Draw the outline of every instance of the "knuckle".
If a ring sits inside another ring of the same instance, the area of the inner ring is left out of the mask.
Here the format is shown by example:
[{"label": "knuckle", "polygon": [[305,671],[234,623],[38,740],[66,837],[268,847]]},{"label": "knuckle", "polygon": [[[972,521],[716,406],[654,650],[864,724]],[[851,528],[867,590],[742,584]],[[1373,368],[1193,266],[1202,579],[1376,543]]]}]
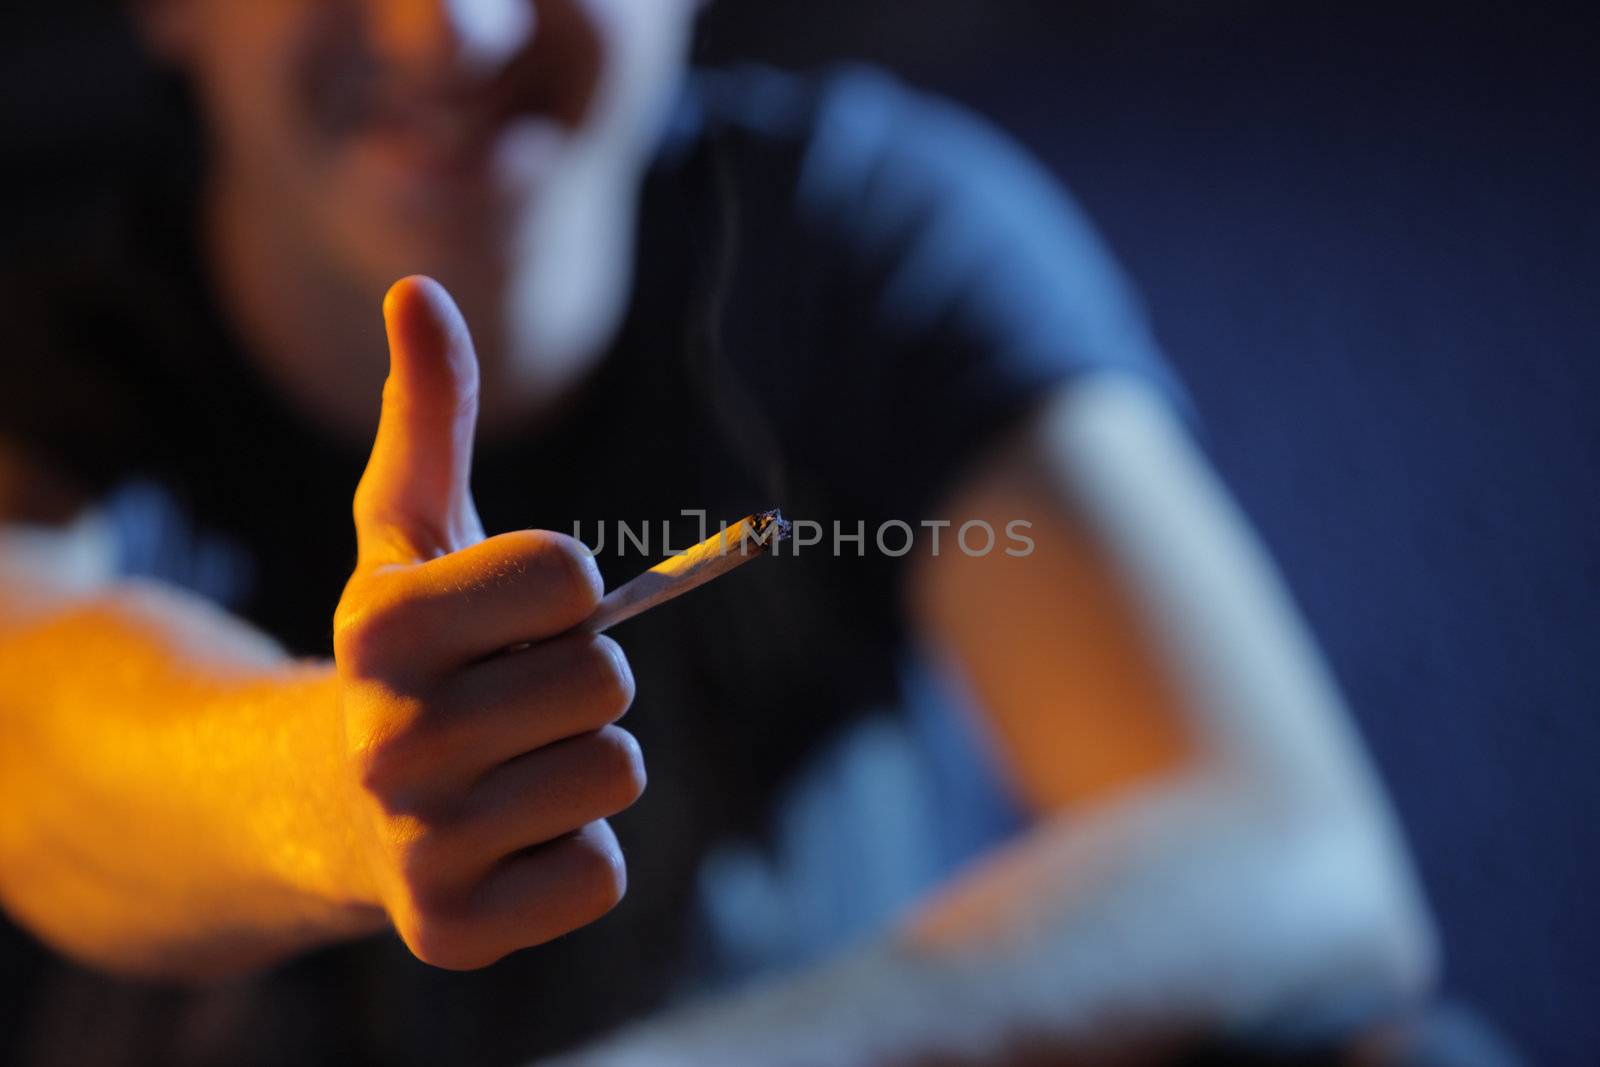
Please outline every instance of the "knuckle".
[{"label": "knuckle", "polygon": [[350,754],[357,780],[365,792],[382,803],[386,810],[395,810],[415,776],[414,769],[427,766],[429,747],[425,730],[420,723],[421,713],[416,707],[403,712],[387,706],[363,723],[368,734]]},{"label": "knuckle", "polygon": [[591,743],[593,747],[592,757],[598,766],[598,780],[604,783],[604,791],[612,809],[619,811],[637,801],[645,789],[647,778],[641,748],[632,734],[618,727],[607,727],[593,735]]},{"label": "knuckle", "polygon": [[407,777],[406,768],[410,761],[401,743],[390,735],[365,739],[352,753],[351,759],[360,788],[368,795],[377,800],[387,809],[392,798],[400,792]]},{"label": "knuckle", "polygon": [[333,640],[336,664],[349,675],[364,677],[381,674],[388,664],[404,659],[410,617],[403,598],[369,592],[353,603],[344,600],[335,614]]},{"label": "knuckle", "polygon": [[587,835],[581,835],[572,839],[574,871],[573,891],[583,912],[594,917],[604,914],[616,906],[625,896],[627,885],[626,863],[619,850],[611,842],[595,839]]},{"label": "knuckle", "polygon": [[354,492],[352,500],[352,516],[358,530],[376,519],[379,508],[379,489],[376,477],[369,471],[363,473]]},{"label": "knuckle", "polygon": [[621,716],[630,706],[635,694],[635,681],[624,652],[616,642],[602,635],[587,637],[578,647],[578,669],[582,672],[584,692],[605,715],[608,722]]},{"label": "knuckle", "polygon": [[369,623],[366,615],[358,611],[340,611],[335,618],[333,638],[334,660],[343,673],[355,675],[365,675],[375,667],[381,650],[381,644]]},{"label": "knuckle", "polygon": [[479,943],[467,921],[455,910],[427,909],[411,915],[408,922],[398,928],[402,938],[413,955],[423,962],[442,969],[461,971],[482,968],[496,961],[501,955]]},{"label": "knuckle", "polygon": [[388,801],[398,790],[403,779],[401,760],[395,756],[391,746],[385,742],[372,742],[362,746],[351,756],[361,790],[384,806],[388,807]]},{"label": "knuckle", "polygon": [[598,604],[603,594],[603,584],[597,566],[587,548],[575,538],[553,531],[531,531],[533,553],[547,577],[547,595],[571,611],[575,622],[587,617]]},{"label": "knuckle", "polygon": [[399,840],[395,847],[393,859],[398,879],[417,906],[426,911],[436,911],[448,908],[449,902],[442,894],[442,889],[449,881],[449,854],[444,835],[429,828],[418,819],[396,819]]}]

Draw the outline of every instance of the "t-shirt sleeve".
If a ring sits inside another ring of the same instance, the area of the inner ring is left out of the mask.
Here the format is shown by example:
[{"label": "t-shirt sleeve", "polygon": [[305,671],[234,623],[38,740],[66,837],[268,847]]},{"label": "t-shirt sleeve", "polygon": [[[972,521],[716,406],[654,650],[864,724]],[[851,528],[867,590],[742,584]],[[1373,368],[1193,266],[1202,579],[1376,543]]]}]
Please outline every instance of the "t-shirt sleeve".
[{"label": "t-shirt sleeve", "polygon": [[1182,391],[1161,356],[1140,305],[1108,251],[1079,208],[1046,170],[991,125],[956,105],[915,92],[879,72],[850,68],[828,80],[819,94],[791,193],[796,223],[811,251],[786,264],[810,347],[790,369],[766,367],[768,377],[788,375],[779,404],[787,453],[839,491],[837,495],[868,517],[897,517],[915,523],[935,508],[968,463],[1000,432],[1016,423],[1053,386],[1087,372],[1113,370],[1143,375],[1187,413]]}]

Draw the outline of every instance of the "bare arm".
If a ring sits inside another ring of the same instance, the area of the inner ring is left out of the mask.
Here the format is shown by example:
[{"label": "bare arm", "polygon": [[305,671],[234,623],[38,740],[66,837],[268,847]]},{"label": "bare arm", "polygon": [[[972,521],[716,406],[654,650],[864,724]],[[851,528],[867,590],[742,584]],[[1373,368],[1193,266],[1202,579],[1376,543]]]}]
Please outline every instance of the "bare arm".
[{"label": "bare arm", "polygon": [[327,666],[294,663],[260,635],[202,602],[159,586],[109,582],[98,554],[92,513],[64,532],[10,526],[0,560],[0,899],[16,919],[65,951],[102,967],[159,974],[202,973],[257,965],[318,941],[379,929],[384,919],[352,846],[338,764],[341,745],[335,678]]},{"label": "bare arm", "polygon": [[[630,804],[644,784],[636,743],[612,723],[631,701],[631,676],[619,649],[607,638],[558,636],[591,612],[601,592],[595,566],[570,538],[528,530],[485,539],[466,489],[476,402],[476,362],[461,318],[436,284],[401,282],[387,303],[393,361],[377,443],[354,504],[362,558],[334,613],[335,662],[297,663],[241,622],[171,588],[112,580],[93,515],[60,530],[8,526],[0,544],[0,901],[14,918],[63,951],[98,967],[185,979],[250,970],[315,944],[394,926],[418,956],[444,967],[474,967],[572,929],[608,910],[624,890],[622,862],[605,818]],[[491,657],[499,648],[528,642],[518,653]]]},{"label": "bare arm", "polygon": [[1398,1005],[1426,985],[1431,966],[1430,932],[1382,799],[1346,726],[1341,705],[1279,584],[1247,529],[1160,400],[1135,383],[1109,379],[1072,386],[955,496],[949,519],[982,518],[1000,532],[1012,518],[1030,519],[1036,550],[1027,559],[946,551],[921,561],[912,583],[916,616],[978,698],[1017,789],[1038,817],[1032,829],[937,893],[893,935],[822,970],[629,1032],[581,1063],[884,1064],[911,1062],[1002,1062],[1024,1050],[1074,1058],[1152,1055],[1189,1036],[1234,1033],[1350,997]]}]

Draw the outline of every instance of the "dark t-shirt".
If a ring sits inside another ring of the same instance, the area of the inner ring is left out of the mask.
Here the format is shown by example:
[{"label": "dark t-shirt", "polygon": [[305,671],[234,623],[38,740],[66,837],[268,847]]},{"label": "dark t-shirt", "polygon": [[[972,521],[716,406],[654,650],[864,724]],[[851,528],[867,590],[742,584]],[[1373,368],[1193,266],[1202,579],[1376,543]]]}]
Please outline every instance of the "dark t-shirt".
[{"label": "dark t-shirt", "polygon": [[[561,1046],[651,1008],[705,976],[796,962],[861,929],[981,836],[983,790],[972,782],[980,746],[956,743],[908,643],[898,594],[904,558],[878,550],[875,531],[894,518],[919,528],[977,452],[1056,383],[1093,368],[1127,369],[1170,385],[1142,318],[1088,226],[1048,176],[977,119],[861,68],[806,79],[752,69],[695,75],[645,187],[631,311],[609,355],[558,418],[479,451],[473,489],[488,530],[546,526],[598,541],[608,586],[645,567],[660,550],[663,519],[679,548],[698,534],[685,509],[704,509],[712,524],[773,504],[823,527],[823,543],[789,558],[765,561],[617,629],[639,682],[628,726],[641,739],[651,774],[646,798],[614,822],[631,865],[629,898],[603,922],[474,974],[450,974],[418,965],[392,937],[317,953],[265,977],[204,994],[128,988],[49,962],[50,978],[31,981],[23,1040],[42,1062],[503,1063]],[[221,602],[302,654],[328,654],[331,612],[354,558],[348,502],[366,456],[321,436],[258,378],[219,319],[193,251],[184,199],[171,208],[146,200],[85,220],[87,236],[10,272],[0,373],[0,435],[76,478],[105,502],[125,571],[176,582]],[[618,551],[617,520],[653,528],[651,554]],[[866,537],[833,552],[833,525]],[[62,1025],[93,1011],[100,1026]]]}]

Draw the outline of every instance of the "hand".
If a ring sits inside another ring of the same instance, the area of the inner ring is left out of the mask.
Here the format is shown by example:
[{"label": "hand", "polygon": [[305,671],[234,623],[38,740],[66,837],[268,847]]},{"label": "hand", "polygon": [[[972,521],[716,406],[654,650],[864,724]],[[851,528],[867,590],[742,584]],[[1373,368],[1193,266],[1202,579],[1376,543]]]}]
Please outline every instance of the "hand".
[{"label": "hand", "polygon": [[617,903],[626,888],[624,860],[606,819],[637,800],[645,781],[639,748],[632,736],[613,725],[631,703],[634,682],[622,650],[609,638],[569,631],[591,613],[603,592],[598,570],[581,543],[555,532],[519,531],[485,539],[468,487],[477,408],[478,367],[465,323],[447,293],[432,280],[413,276],[395,284],[384,303],[392,359],[374,449],[354,499],[359,561],[336,610],[334,640],[350,794],[374,892],[412,952],[425,962],[451,969],[477,968],[595,920]]}]

